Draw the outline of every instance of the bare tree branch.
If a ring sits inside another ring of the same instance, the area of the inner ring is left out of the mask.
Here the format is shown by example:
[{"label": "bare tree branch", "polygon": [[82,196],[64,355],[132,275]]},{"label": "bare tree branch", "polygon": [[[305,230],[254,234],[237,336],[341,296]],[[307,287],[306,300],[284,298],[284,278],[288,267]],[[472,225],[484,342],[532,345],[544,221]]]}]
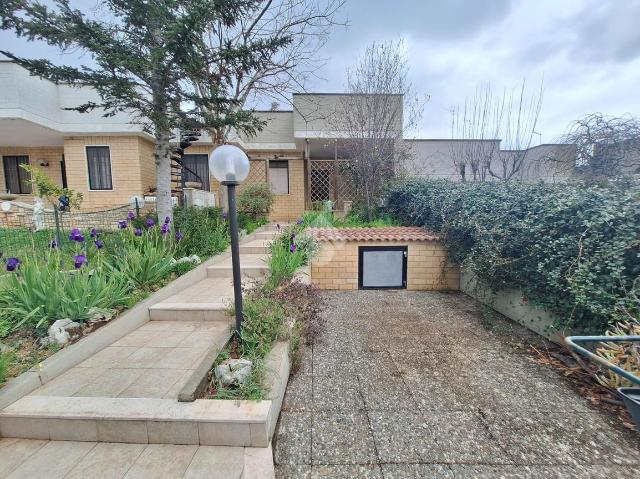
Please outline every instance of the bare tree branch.
[{"label": "bare tree branch", "polygon": [[370,45],[353,70],[348,71],[347,94],[343,96],[329,120],[332,130],[340,133],[342,149],[351,161],[351,173],[353,177],[353,183],[357,185],[359,198],[367,214],[371,218],[385,183],[394,177],[397,171],[409,154],[409,149],[404,139],[405,133],[415,128],[422,114],[422,107],[425,100],[415,94],[408,78],[408,64],[403,52],[402,41]]},{"label": "bare tree branch", "polygon": [[573,145],[575,149],[575,161],[572,166],[576,168],[577,172],[590,179],[594,179],[640,173],[640,119],[629,115],[621,117],[606,116],[601,113],[594,113],[576,121],[569,126],[568,131],[562,138],[563,142]]},{"label": "bare tree branch", "polygon": [[[503,180],[509,180],[521,175],[527,155],[527,151],[532,145],[542,105],[543,93],[542,81],[538,92],[530,95],[526,94],[526,84],[524,80],[520,88],[509,91],[505,90],[498,96],[494,94],[489,84],[479,86],[473,97],[465,99],[464,106],[452,109],[452,138],[463,141],[454,142],[451,147],[451,156],[456,170],[463,180],[484,181],[491,177]],[[506,149],[500,150],[500,139]]]}]

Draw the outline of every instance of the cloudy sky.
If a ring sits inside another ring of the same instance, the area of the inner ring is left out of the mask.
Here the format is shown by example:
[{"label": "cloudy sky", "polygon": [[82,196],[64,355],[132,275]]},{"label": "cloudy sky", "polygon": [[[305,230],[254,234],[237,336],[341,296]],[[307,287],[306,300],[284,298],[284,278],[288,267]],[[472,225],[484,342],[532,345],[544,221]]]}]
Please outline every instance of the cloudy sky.
[{"label": "cloudy sky", "polygon": [[[344,90],[346,70],[370,42],[404,39],[414,87],[420,93],[430,95],[421,124],[415,136],[427,138],[450,138],[450,110],[474,92],[480,82],[490,82],[494,90],[517,87],[524,79],[534,90],[544,76],[544,100],[538,128],[543,142],[549,142],[558,137],[572,120],[597,111],[612,115],[632,114],[640,117],[640,0],[348,0],[340,16],[348,20],[349,28],[339,27],[333,33],[321,54],[330,61],[308,85],[310,91],[338,92]],[[0,45],[25,56],[45,56],[77,65],[77,55],[59,56],[45,45],[34,45],[15,39],[11,32],[0,32]],[[80,2],[91,5],[91,0]]]}]

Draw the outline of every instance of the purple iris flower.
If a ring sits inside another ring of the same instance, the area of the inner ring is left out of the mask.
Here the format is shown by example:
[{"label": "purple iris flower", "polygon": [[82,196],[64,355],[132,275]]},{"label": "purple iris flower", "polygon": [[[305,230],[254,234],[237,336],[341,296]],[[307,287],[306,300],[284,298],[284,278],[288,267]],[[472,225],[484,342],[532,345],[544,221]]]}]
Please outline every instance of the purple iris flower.
[{"label": "purple iris flower", "polygon": [[295,252],[297,248],[296,244],[292,243],[290,247],[290,252],[293,253]]},{"label": "purple iris flower", "polygon": [[299,225],[303,224],[303,219],[301,218],[299,218],[296,222],[297,225]]},{"label": "purple iris flower", "polygon": [[281,227],[279,223],[276,225],[278,231],[279,230],[280,230]]},{"label": "purple iris flower", "polygon": [[77,255],[73,257],[74,261],[74,266],[76,269],[80,269],[83,265],[87,263],[87,259],[85,255]]},{"label": "purple iris flower", "polygon": [[140,237],[138,236],[142,236],[142,229],[140,228],[135,228],[134,233],[134,235]]},{"label": "purple iris flower", "polygon": [[134,220],[136,217],[135,213],[133,211],[129,211],[127,216],[128,216],[129,221],[130,220]]},{"label": "purple iris flower", "polygon": [[126,220],[122,220],[118,221],[118,227],[121,229],[123,229],[127,228],[128,224]]},{"label": "purple iris flower", "polygon": [[97,239],[94,243],[96,248],[98,249],[102,249],[104,246],[104,242],[101,240]]},{"label": "purple iris flower", "polygon": [[155,225],[155,221],[151,218],[149,218],[146,220],[146,224],[147,228],[150,228],[154,226]]},{"label": "purple iris flower", "polygon": [[55,239],[49,242],[49,247],[53,249],[57,248],[58,247],[57,242]]},{"label": "purple iris flower", "polygon": [[12,257],[13,258],[8,258],[6,264],[6,270],[10,272],[12,272],[16,270],[21,264],[22,263],[18,258],[14,258]]},{"label": "purple iris flower", "polygon": [[165,216],[164,223],[165,224],[169,224],[171,222],[171,218],[167,216],[166,218]]},{"label": "purple iris flower", "polygon": [[90,232],[90,237],[92,238],[96,238],[99,234],[98,230],[96,228],[92,228]]},{"label": "purple iris flower", "polygon": [[222,212],[222,219],[226,221],[228,217],[228,213],[226,212]]},{"label": "purple iris flower", "polygon": [[163,224],[161,228],[161,232],[163,235],[167,233],[168,233],[169,229],[169,225],[165,223],[166,224]]},{"label": "purple iris flower", "polygon": [[73,230],[72,228],[69,238],[70,240],[78,242],[83,242],[84,240],[84,236],[83,236],[78,228],[74,228]]},{"label": "purple iris flower", "polygon": [[295,232],[294,234],[293,232],[290,237],[290,241],[293,242],[295,240],[296,236]]},{"label": "purple iris flower", "polygon": [[175,239],[178,241],[182,240],[184,238],[184,234],[180,231],[177,231],[175,234]]}]

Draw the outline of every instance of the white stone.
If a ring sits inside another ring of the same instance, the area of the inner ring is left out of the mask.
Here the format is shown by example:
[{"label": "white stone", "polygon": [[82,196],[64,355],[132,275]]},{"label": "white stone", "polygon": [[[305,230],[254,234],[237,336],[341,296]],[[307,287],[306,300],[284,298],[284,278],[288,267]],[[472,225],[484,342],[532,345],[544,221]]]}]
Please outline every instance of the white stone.
[{"label": "white stone", "polygon": [[247,359],[239,358],[241,359],[228,359],[215,368],[215,376],[220,385],[225,386],[236,386],[243,385],[250,376],[252,367],[252,362]]},{"label": "white stone", "polygon": [[69,330],[75,329],[80,327],[80,324],[69,319],[69,318],[59,320],[55,321],[48,329],[48,337],[50,342],[54,342],[59,345],[63,345],[70,341],[70,337]]}]

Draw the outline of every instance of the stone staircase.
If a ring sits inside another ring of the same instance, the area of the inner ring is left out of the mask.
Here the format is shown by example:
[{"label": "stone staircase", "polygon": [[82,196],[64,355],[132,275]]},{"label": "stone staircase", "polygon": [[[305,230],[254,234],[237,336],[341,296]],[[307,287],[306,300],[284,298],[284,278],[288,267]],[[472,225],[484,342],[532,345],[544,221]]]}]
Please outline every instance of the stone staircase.
[{"label": "stone staircase", "polygon": [[[149,321],[79,364],[0,411],[0,436],[44,440],[208,445],[206,446],[269,447],[269,438],[252,430],[252,424],[266,414],[258,401],[254,409],[236,414],[228,408],[230,401],[199,400],[188,402],[177,402],[183,391],[202,379],[214,359],[230,338],[232,321],[227,312],[233,297],[231,257],[222,257],[207,268],[206,278],[149,308]],[[241,274],[248,280],[262,277],[266,274],[269,242],[279,233],[275,226],[267,226],[240,245]],[[232,423],[226,424],[230,414],[234,415]]]}]

